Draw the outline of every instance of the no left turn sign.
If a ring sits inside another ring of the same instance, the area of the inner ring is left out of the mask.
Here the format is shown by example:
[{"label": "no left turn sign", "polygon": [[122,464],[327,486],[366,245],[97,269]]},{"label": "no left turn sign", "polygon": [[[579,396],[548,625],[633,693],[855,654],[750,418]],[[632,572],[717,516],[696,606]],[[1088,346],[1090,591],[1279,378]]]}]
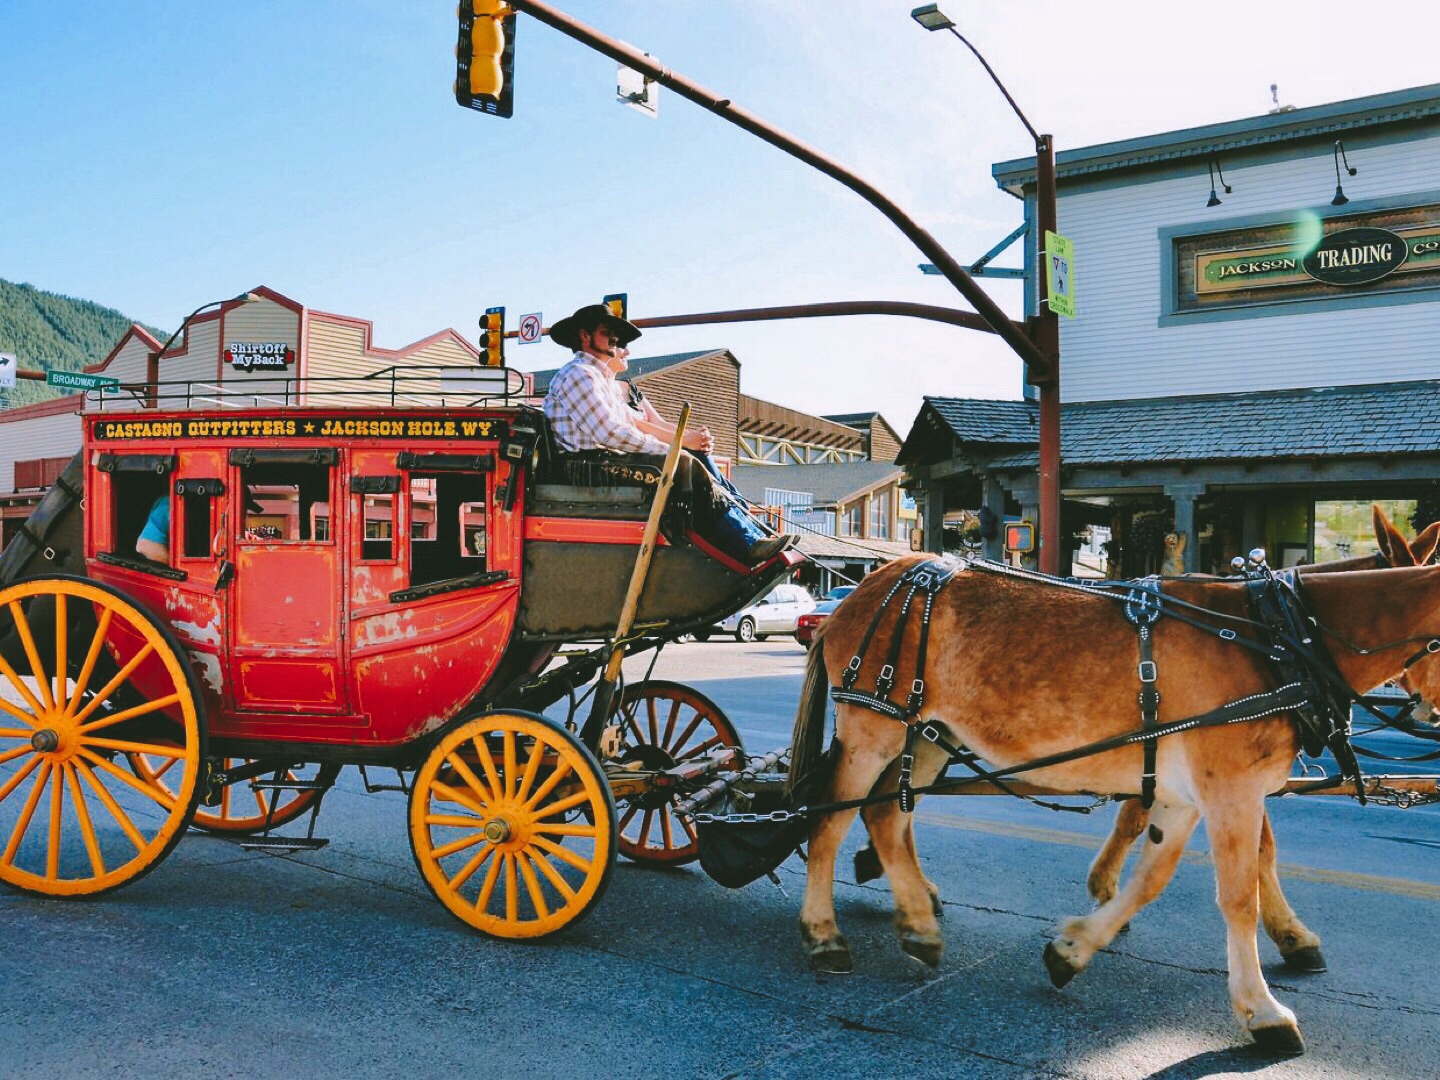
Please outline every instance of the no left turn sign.
[{"label": "no left turn sign", "polygon": [[523,316],[519,322],[518,339],[520,343],[533,343],[539,341],[542,335],[542,316],[539,312]]}]

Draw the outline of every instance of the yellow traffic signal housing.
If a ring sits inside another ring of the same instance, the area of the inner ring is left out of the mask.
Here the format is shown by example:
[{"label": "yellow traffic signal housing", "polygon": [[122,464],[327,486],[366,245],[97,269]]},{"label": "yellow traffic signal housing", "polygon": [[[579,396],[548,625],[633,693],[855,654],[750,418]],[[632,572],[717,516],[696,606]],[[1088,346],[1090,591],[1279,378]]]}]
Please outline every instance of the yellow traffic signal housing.
[{"label": "yellow traffic signal housing", "polygon": [[480,336],[480,347],[483,354],[483,364],[488,367],[502,367],[504,363],[505,307],[493,307],[487,309],[480,322],[482,332]]},{"label": "yellow traffic signal housing", "polygon": [[1007,522],[1005,526],[1004,539],[1005,551],[1027,553],[1034,550],[1035,531],[1033,522],[1023,521]]},{"label": "yellow traffic signal housing", "polygon": [[602,300],[602,305],[608,309],[612,315],[622,319],[627,319],[628,293],[606,295]]},{"label": "yellow traffic signal housing", "polygon": [[515,12],[501,0],[463,0],[458,8],[459,34],[456,49],[457,68],[455,94],[457,102],[463,106],[495,116],[509,118],[513,111],[513,87]]}]

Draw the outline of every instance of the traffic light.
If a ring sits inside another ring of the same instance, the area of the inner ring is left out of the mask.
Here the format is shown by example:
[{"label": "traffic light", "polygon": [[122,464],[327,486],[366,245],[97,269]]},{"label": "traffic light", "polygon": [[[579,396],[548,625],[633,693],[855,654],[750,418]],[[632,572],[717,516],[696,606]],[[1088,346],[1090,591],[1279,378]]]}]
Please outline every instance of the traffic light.
[{"label": "traffic light", "polygon": [[627,319],[628,293],[606,295],[602,300],[602,305],[608,309],[613,316],[622,319]]},{"label": "traffic light", "polygon": [[484,355],[483,362],[486,367],[500,367],[504,366],[505,307],[493,307],[487,309],[480,323],[482,330],[480,337],[480,347]]},{"label": "traffic light", "polygon": [[516,14],[501,0],[462,0],[458,9],[459,33],[456,49],[457,69],[455,96],[460,105],[499,117],[510,118],[513,111],[513,79]]},{"label": "traffic light", "polygon": [[1035,530],[1032,521],[1018,521],[1016,522],[1007,522],[1005,526],[1004,544],[1006,551],[1026,553],[1034,549]]}]

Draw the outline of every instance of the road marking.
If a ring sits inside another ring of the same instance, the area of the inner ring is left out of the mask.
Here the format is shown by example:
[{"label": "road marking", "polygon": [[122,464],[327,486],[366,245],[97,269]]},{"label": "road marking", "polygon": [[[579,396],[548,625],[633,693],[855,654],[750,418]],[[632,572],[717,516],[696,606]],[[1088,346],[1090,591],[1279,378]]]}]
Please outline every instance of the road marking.
[{"label": "road marking", "polygon": [[[1280,863],[1278,868],[1282,876],[1290,879],[1326,884],[1425,900],[1440,901],[1440,885],[1353,872],[1335,871],[1293,864]],[[916,818],[922,823],[941,827],[1028,840],[1043,843],[1060,844],[1098,850],[1104,840],[1089,835],[1047,828],[958,818],[930,813],[916,812]],[[1194,865],[1211,865],[1210,855],[1187,851],[1181,860]]]}]

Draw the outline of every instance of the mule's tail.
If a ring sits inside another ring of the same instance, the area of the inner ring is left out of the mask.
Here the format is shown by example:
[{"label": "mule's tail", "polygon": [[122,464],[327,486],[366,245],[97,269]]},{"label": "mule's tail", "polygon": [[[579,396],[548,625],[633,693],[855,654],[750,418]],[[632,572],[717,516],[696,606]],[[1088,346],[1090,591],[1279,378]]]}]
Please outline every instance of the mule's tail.
[{"label": "mule's tail", "polygon": [[824,662],[824,649],[818,636],[810,649],[792,737],[790,765],[786,790],[788,794],[821,763],[828,710],[829,679]]}]

